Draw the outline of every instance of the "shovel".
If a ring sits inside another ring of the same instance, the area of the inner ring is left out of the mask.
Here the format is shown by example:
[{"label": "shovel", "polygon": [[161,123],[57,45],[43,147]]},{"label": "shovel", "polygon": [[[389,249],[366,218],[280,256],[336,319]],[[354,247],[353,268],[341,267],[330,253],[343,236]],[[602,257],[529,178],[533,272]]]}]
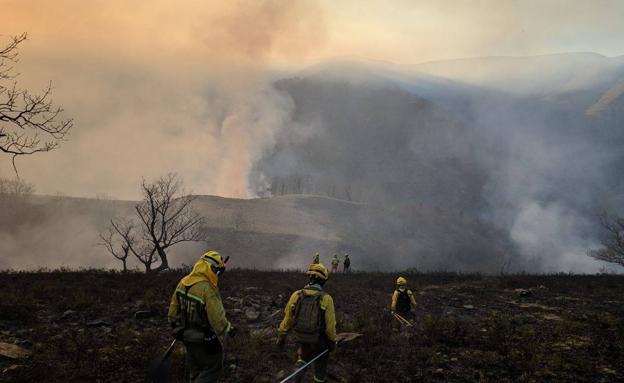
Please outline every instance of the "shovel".
[{"label": "shovel", "polygon": [[169,382],[170,378],[171,364],[170,356],[178,340],[174,339],[163,355],[154,359],[151,364],[148,370],[148,381],[152,383],[165,383]]},{"label": "shovel", "polygon": [[[309,367],[313,363],[318,359],[330,351],[326,349],[296,370],[293,373],[282,380],[278,383],[284,383],[288,381]],[[337,345],[338,345],[344,342],[348,342],[357,339],[363,335],[359,333],[341,333],[336,336],[337,341]]]}]

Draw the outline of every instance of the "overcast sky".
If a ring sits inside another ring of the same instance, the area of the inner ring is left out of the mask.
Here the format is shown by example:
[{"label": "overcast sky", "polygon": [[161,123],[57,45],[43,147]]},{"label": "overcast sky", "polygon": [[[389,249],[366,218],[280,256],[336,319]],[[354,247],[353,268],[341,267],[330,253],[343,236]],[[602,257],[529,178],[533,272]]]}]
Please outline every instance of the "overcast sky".
[{"label": "overcast sky", "polygon": [[[406,64],[453,58],[500,55],[531,55],[572,51],[595,52],[609,56],[623,55],[624,1],[503,0],[447,1],[434,0],[376,1],[172,1],[0,0],[0,34],[6,36],[29,32],[29,40],[21,46],[20,83],[32,89],[42,88],[52,79],[56,99],[76,121],[71,140],[56,152],[18,161],[23,176],[35,184],[38,192],[88,196],[105,193],[121,198],[135,198],[140,177],[152,177],[170,170],[179,171],[194,192],[247,197],[246,171],[265,147],[272,144],[272,133],[287,121],[292,105],[264,86],[264,74],[274,69],[293,69],[336,57],[358,57]],[[0,175],[10,174],[9,159],[0,160]]]}]

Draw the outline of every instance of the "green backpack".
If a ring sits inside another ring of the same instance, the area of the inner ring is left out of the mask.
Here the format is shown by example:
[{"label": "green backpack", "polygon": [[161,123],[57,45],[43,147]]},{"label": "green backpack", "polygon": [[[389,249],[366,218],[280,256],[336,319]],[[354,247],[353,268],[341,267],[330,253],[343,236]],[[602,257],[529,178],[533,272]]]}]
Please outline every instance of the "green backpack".
[{"label": "green backpack", "polygon": [[317,343],[324,329],[324,313],[319,303],[325,294],[323,291],[313,295],[305,294],[303,290],[300,290],[299,297],[295,308],[293,328],[295,339],[298,343],[313,344]]}]

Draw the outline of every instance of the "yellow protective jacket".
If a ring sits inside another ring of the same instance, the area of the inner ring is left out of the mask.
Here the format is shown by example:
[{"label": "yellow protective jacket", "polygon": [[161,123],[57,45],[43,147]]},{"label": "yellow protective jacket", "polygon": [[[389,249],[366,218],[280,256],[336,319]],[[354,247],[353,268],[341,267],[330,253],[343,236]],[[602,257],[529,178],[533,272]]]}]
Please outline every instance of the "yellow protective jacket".
[{"label": "yellow protective jacket", "polygon": [[[178,284],[171,298],[168,314],[168,319],[170,323],[177,323],[181,322],[182,318],[180,303],[178,300],[178,294],[184,295],[188,292],[188,297],[195,302],[200,302],[199,306],[205,311],[205,317],[215,333],[219,335],[228,332],[232,327],[231,323],[227,320],[219,291],[217,286],[218,278],[216,274],[212,271],[207,263],[203,261],[198,261],[195,265],[192,272],[181,280]],[[196,321],[190,325],[200,326],[201,324]]]},{"label": "yellow protective jacket", "polygon": [[[397,299],[398,301],[399,293],[399,289],[395,290],[392,296],[391,306],[391,310],[392,312],[396,311]],[[415,308],[417,304],[416,303],[413,292],[411,290],[407,289],[407,293],[410,299],[410,303],[413,309],[414,308]]]},{"label": "yellow protective jacket", "polygon": [[[322,287],[319,285],[307,285],[304,289],[296,291],[292,294],[284,310],[285,314],[283,319],[279,326],[279,330],[280,334],[287,334],[293,326],[295,309],[299,296],[300,291],[307,295],[316,295],[322,293]],[[336,324],[334,304],[333,299],[329,294],[325,293],[319,302],[320,306],[324,313],[325,333],[329,341],[334,342],[336,341]]]}]

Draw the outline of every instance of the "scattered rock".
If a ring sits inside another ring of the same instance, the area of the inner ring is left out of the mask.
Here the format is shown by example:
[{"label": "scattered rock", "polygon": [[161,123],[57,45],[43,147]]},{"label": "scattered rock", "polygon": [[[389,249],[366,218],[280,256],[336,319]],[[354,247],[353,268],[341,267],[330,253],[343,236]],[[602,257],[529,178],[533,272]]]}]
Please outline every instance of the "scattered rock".
[{"label": "scattered rock", "polygon": [[89,327],[110,326],[110,324],[106,321],[102,319],[97,319],[88,322],[85,324]]},{"label": "scattered rock", "polygon": [[286,371],[284,370],[280,370],[276,375],[276,379],[281,381],[286,375]]},{"label": "scattered rock", "polygon": [[136,319],[144,319],[149,318],[155,316],[156,313],[150,310],[138,310],[140,311],[136,311],[133,316],[135,320]]},{"label": "scattered rock", "polygon": [[589,337],[583,336],[572,335],[570,336],[562,342],[558,342],[553,344],[554,347],[559,348],[566,350],[570,350],[576,348],[585,347],[591,345],[592,341]]},{"label": "scattered rock", "polygon": [[65,319],[71,318],[75,316],[76,316],[77,312],[78,311],[70,310],[66,310],[62,315],[62,317],[60,318]]},{"label": "scattered rock", "polygon": [[261,328],[259,329],[250,331],[250,337],[256,339],[264,339],[271,338],[275,336],[275,329],[271,328]]},{"label": "scattered rock", "polygon": [[25,358],[31,355],[31,351],[17,345],[13,344],[6,343],[0,342],[0,356],[2,356],[11,359],[18,359]]},{"label": "scattered rock", "polygon": [[276,317],[279,317],[283,310],[279,309],[277,310],[276,310],[272,313],[269,315],[268,315],[267,319],[272,319]]},{"label": "scattered rock", "polygon": [[23,366],[20,365],[14,364],[6,368],[2,371],[4,375],[5,374],[6,374],[13,371],[17,370]]},{"label": "scattered rock", "polygon": [[473,310],[474,308],[474,306],[472,305],[464,305],[463,308],[467,310]]},{"label": "scattered rock", "polygon": [[29,347],[33,345],[33,343],[29,340],[18,340],[13,343],[18,345]]},{"label": "scattered rock", "polygon": [[254,321],[259,319],[260,315],[260,313],[251,308],[249,308],[245,310],[245,317],[249,320]]},{"label": "scattered rock", "polygon": [[228,297],[227,296],[226,301],[228,301],[235,305],[241,305],[243,301],[243,299],[241,298],[232,297]]},{"label": "scattered rock", "polygon": [[531,297],[533,296],[533,292],[529,289],[520,289],[518,292],[520,297],[526,298]]}]

